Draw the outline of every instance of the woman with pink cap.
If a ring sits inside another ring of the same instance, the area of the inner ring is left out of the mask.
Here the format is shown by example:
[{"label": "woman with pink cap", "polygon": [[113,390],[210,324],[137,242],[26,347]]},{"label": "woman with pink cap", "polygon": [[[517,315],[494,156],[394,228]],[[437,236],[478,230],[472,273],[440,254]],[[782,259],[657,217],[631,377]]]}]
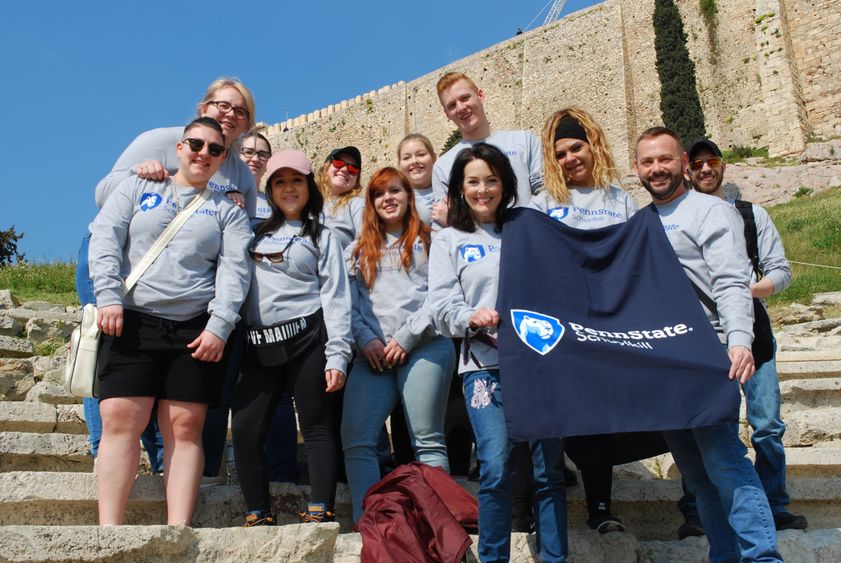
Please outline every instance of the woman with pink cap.
[{"label": "woman with pink cap", "polygon": [[344,386],[351,353],[350,298],[341,246],[331,230],[323,228],[320,218],[324,202],[314,179],[310,162],[301,151],[283,150],[271,157],[267,163],[265,191],[272,215],[256,230],[254,243],[249,250],[254,276],[244,308],[247,336],[246,352],[235,394],[232,427],[236,464],[247,509],[246,526],[274,525],[263,446],[273,412],[287,386],[291,386],[307,451],[311,490],[311,504],[299,515],[304,522],[332,521],[340,456],[333,421],[335,393]]}]

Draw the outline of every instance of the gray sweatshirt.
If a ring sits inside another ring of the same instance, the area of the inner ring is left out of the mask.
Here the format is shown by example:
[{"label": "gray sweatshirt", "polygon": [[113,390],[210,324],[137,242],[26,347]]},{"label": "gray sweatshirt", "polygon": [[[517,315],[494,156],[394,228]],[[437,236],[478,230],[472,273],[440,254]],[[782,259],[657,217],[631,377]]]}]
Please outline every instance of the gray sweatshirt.
[{"label": "gray sweatshirt", "polygon": [[426,225],[431,226],[432,222],[432,208],[434,201],[433,190],[430,186],[429,188],[419,189],[414,189],[415,204],[419,217]]},{"label": "gray sweatshirt", "polygon": [[638,208],[632,197],[625,191],[611,185],[607,189],[587,188],[570,188],[569,193],[569,203],[562,204],[542,189],[531,201],[529,206],[545,213],[557,220],[571,227],[580,229],[589,230],[625,222],[636,213]]},{"label": "gray sweatshirt", "polygon": [[[175,174],[180,166],[176,151],[176,144],[181,141],[184,127],[168,127],[155,129],[142,133],[123,151],[109,174],[104,177],[96,186],[95,197],[97,206],[101,208],[108,197],[125,177],[136,175],[132,167],[145,160],[156,160],[161,162],[171,175]],[[255,217],[256,201],[256,185],[253,174],[245,162],[240,159],[238,152],[232,147],[216,173],[211,178],[207,186],[223,193],[234,191],[242,193],[246,201],[245,210],[249,217]]]},{"label": "gray sweatshirt", "polygon": [[[496,308],[502,235],[495,232],[493,223],[479,224],[475,232],[469,233],[450,227],[442,229],[433,238],[430,254],[429,279],[429,302],[441,333],[450,337],[463,337],[469,327],[469,318],[477,308]],[[482,369],[498,369],[498,351],[474,339],[470,344],[471,357],[465,363],[463,354],[459,354],[459,374]],[[495,329],[488,334],[496,337]]]},{"label": "gray sweatshirt", "polygon": [[256,201],[256,205],[255,214],[250,219],[251,224],[254,229],[271,215],[271,209],[267,201],[265,192],[257,191],[255,195]]},{"label": "gray sweatshirt", "polygon": [[[757,242],[759,262],[765,277],[771,280],[773,284],[773,294],[783,291],[791,284],[792,275],[789,263],[785,255],[783,244],[780,236],[768,213],[760,205],[752,204],[753,212],[757,230]],[[752,274],[752,281],[756,281],[755,274]],[[752,272],[753,272],[752,264],[750,267]]]},{"label": "gray sweatshirt", "polygon": [[327,369],[336,369],[347,374],[347,364],[351,356],[351,303],[346,270],[337,237],[328,227],[323,229],[317,247],[308,236],[300,236],[302,222],[289,220],[285,222],[277,231],[258,240],[254,249],[257,253],[266,254],[282,251],[293,237],[298,237],[285,252],[283,263],[272,263],[267,260],[259,262],[252,260],[253,279],[246,302],[244,315],[248,327],[270,326],[312,314],[322,309],[328,337],[326,347]]},{"label": "gray sweatshirt", "polygon": [[670,202],[656,207],[670,242],[688,277],[716,303],[718,315],[705,309],[708,317],[723,343],[730,347],[738,345],[750,348],[753,338],[753,306],[749,286],[750,276],[749,263],[746,253],[743,234],[743,222],[735,209],[719,198],[694,191],[690,191]]},{"label": "gray sweatshirt", "polygon": [[467,141],[463,140],[453,147],[438,159],[434,164],[432,185],[435,201],[440,201],[447,197],[449,180],[453,164],[459,152],[465,148],[470,147],[479,142],[484,142],[495,146],[507,155],[517,178],[517,206],[527,206],[532,196],[543,186],[542,171],[543,167],[542,152],[540,140],[531,132],[523,130],[503,130],[493,132],[490,136],[480,141]]},{"label": "gray sweatshirt", "polygon": [[362,226],[362,216],[365,204],[364,197],[360,195],[352,198],[341,208],[337,210],[336,200],[325,201],[323,224],[327,226],[331,229],[338,240],[343,250],[353,241],[357,238]]},{"label": "gray sweatshirt", "polygon": [[413,259],[408,272],[402,265],[402,248],[397,245],[400,233],[392,234],[386,233],[386,246],[377,268],[377,276],[372,289],[366,286],[358,269],[359,263],[352,258],[355,242],[346,251],[353,307],[353,336],[360,351],[371,340],[378,339],[385,343],[393,339],[408,353],[419,344],[435,336],[437,332],[428,302],[428,259],[421,240],[417,239],[413,247]]},{"label": "gray sweatshirt", "polygon": [[239,312],[249,286],[251,274],[247,249],[253,237],[246,215],[220,192],[215,192],[188,220],[128,294],[123,297],[124,281],[181,208],[185,208],[200,191],[178,185],[175,198],[172,179],[154,183],[131,175],[120,183],[90,226],[92,235],[89,253],[89,265],[98,307],[120,304],[127,308],[177,321],[185,321],[207,311],[211,316],[205,328],[225,341],[239,318]]}]

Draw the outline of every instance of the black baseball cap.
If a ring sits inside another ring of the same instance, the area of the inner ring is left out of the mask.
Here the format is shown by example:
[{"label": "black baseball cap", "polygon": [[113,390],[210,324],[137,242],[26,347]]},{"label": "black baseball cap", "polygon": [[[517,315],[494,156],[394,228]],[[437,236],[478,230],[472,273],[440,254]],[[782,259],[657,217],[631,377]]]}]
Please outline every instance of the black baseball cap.
[{"label": "black baseball cap", "polygon": [[705,137],[701,137],[692,143],[688,151],[688,157],[691,162],[700,150],[705,149],[709,150],[715,155],[722,158],[722,153],[718,146],[712,141]]},{"label": "black baseball cap", "polygon": [[362,164],[361,154],[359,149],[354,146],[347,146],[332,150],[326,159],[325,162],[332,160],[338,155],[342,153],[348,154],[356,159],[358,165],[361,170]]}]

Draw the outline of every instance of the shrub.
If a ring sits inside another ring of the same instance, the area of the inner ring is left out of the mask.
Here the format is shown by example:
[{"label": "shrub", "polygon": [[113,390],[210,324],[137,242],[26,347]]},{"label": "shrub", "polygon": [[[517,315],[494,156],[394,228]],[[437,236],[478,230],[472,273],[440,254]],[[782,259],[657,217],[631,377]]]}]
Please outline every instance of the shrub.
[{"label": "shrub", "polygon": [[655,37],[656,65],[661,85],[661,94],[660,107],[664,124],[678,134],[685,146],[705,134],[704,117],[697,90],[694,64],[690,58],[686,44],[686,36],[679,11],[673,0],[655,0],[655,8],[653,18]]}]

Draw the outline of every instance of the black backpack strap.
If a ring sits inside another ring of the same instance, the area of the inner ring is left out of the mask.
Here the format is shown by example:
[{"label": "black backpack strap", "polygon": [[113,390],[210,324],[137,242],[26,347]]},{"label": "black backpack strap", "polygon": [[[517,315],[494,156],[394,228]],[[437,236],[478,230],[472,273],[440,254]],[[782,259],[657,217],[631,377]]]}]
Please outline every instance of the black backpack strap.
[{"label": "black backpack strap", "polygon": [[763,276],[763,272],[759,262],[758,249],[758,232],[751,202],[742,200],[735,200],[735,207],[742,217],[744,225],[744,234],[746,245],[747,254],[750,259],[757,277],[760,280]]},{"label": "black backpack strap", "polygon": [[712,312],[718,317],[718,312],[716,304],[712,297],[705,292],[687,276],[687,277],[701,302]]}]

